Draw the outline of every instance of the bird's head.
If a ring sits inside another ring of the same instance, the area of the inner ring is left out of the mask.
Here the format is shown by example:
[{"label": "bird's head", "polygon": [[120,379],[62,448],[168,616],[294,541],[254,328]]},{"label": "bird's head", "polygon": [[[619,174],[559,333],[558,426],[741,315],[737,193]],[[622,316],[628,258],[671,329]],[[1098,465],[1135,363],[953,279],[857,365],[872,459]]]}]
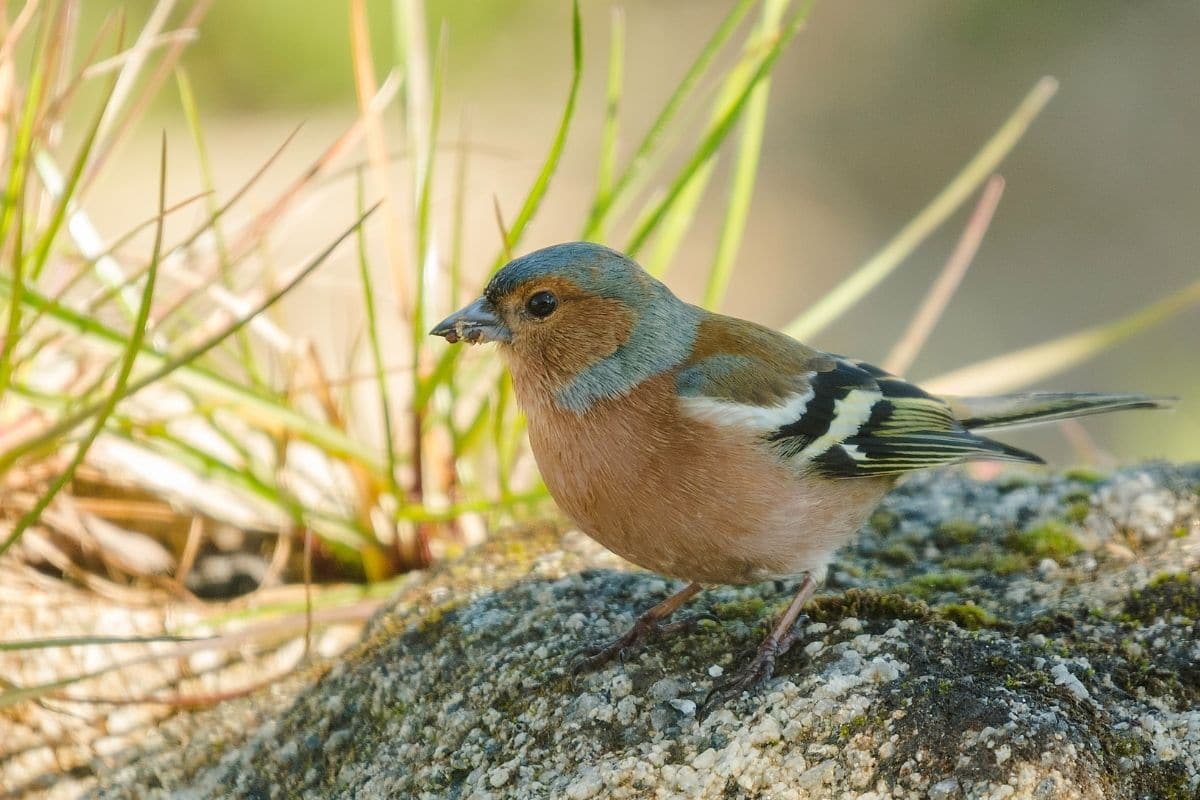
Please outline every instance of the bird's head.
[{"label": "bird's head", "polygon": [[538,383],[554,394],[554,401],[564,408],[582,412],[598,399],[623,394],[641,381],[681,363],[690,351],[701,312],[681,301],[631,259],[618,252],[596,244],[580,242],[551,246],[512,261],[495,274],[481,298],[443,320],[430,333],[453,343],[463,339],[469,343],[497,342],[515,370],[537,375]]}]

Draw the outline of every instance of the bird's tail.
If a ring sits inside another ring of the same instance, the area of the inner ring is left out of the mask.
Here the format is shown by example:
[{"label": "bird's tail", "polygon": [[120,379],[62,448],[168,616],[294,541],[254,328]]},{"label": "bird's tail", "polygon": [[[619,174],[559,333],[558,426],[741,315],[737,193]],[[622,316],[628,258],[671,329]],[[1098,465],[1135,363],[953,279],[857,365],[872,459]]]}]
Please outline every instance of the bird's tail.
[{"label": "bird's tail", "polygon": [[982,397],[944,397],[958,421],[967,429],[987,429],[1032,424],[1128,409],[1171,407],[1176,399],[1130,394],[1090,393],[1032,393]]}]

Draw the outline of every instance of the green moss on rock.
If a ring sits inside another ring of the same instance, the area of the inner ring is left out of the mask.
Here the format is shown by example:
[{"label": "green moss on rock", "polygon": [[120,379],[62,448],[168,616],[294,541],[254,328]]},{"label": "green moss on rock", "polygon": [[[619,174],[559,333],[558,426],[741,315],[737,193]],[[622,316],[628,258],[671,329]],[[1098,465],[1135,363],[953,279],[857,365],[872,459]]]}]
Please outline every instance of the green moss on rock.
[{"label": "green moss on rock", "polygon": [[998,618],[986,610],[975,604],[970,602],[940,605],[936,609],[937,614],[944,619],[968,630],[973,630],[996,627],[999,622]]},{"label": "green moss on rock", "polygon": [[1180,573],[1164,573],[1155,577],[1142,589],[1131,592],[1124,604],[1123,612],[1126,619],[1146,623],[1169,617],[1183,617],[1190,620],[1200,619],[1200,582],[1190,576]]},{"label": "green moss on rock", "polygon": [[954,519],[941,522],[935,530],[933,538],[935,543],[940,547],[952,547],[969,544],[975,541],[979,532],[978,526],[974,523],[964,519]]},{"label": "green moss on rock", "polygon": [[995,480],[995,486],[1002,492],[1006,493],[1031,486],[1034,482],[1033,476],[1025,472],[1010,472],[1001,476]]},{"label": "green moss on rock", "polygon": [[1103,472],[1092,468],[1082,467],[1077,467],[1064,470],[1062,474],[1066,479],[1094,485],[1102,483],[1108,476]]},{"label": "green moss on rock", "polygon": [[970,575],[959,571],[949,571],[940,573],[931,573],[917,576],[898,588],[900,592],[914,595],[920,598],[925,599],[940,593],[949,592],[959,592],[970,584]]},{"label": "green moss on rock", "polygon": [[1080,542],[1065,523],[1057,521],[1050,521],[1011,535],[1005,540],[1009,547],[1018,552],[1037,558],[1050,558],[1061,564],[1065,563],[1069,557],[1083,550]]},{"label": "green moss on rock", "polygon": [[884,563],[894,566],[907,566],[916,563],[918,558],[912,547],[902,543],[895,543],[879,551],[878,556]]},{"label": "green moss on rock", "polygon": [[991,547],[985,547],[964,555],[949,556],[943,562],[946,567],[961,570],[979,570],[999,576],[1007,576],[1031,569],[1035,564],[1029,556],[1024,554],[997,550]]},{"label": "green moss on rock", "polygon": [[1078,500],[1069,505],[1064,514],[1064,518],[1069,522],[1075,524],[1082,524],[1087,518],[1091,510],[1091,505],[1089,501],[1085,500]]},{"label": "green moss on rock", "polygon": [[814,621],[830,623],[851,617],[870,620],[928,620],[932,616],[928,606],[920,602],[915,602],[900,594],[868,590],[851,589],[838,596],[821,596],[814,599],[806,609],[807,616]]},{"label": "green moss on rock", "polygon": [[746,621],[754,621],[763,616],[766,603],[762,597],[752,596],[734,601],[717,603],[712,606],[713,613],[722,619],[740,619]]},{"label": "green moss on rock", "polygon": [[873,512],[869,520],[870,526],[880,533],[886,535],[899,526],[899,518],[897,514],[889,510],[883,508],[879,508]]}]

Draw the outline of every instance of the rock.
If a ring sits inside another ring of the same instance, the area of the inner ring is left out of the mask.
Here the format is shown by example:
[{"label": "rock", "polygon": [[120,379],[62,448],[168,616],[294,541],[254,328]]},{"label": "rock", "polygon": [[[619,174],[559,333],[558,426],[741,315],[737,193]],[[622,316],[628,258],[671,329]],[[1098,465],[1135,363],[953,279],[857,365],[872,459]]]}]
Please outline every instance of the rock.
[{"label": "rock", "polygon": [[[836,570],[859,588],[817,594],[801,641],[779,661],[773,681],[704,717],[695,712],[711,688],[750,656],[771,616],[784,606],[794,584],[715,588],[691,604],[720,618],[633,652],[600,670],[572,676],[573,654],[596,637],[613,635],[678,586],[629,568],[579,535],[502,538],[418,577],[372,622],[360,644],[312,677],[206,713],[180,717],[155,732],[159,738],[102,777],[92,797],[283,798],[791,798],[1150,798],[1200,795],[1200,467],[1146,466],[1102,478],[1034,474],[980,484],[955,471],[913,477],[891,494],[856,543],[839,554]],[[1132,563],[1104,543],[1117,540],[1138,554]],[[901,545],[910,558],[879,557]]]},{"label": "rock", "polygon": [[952,800],[960,796],[960,786],[959,781],[955,778],[949,778],[937,782],[929,788],[928,796],[929,800]]}]

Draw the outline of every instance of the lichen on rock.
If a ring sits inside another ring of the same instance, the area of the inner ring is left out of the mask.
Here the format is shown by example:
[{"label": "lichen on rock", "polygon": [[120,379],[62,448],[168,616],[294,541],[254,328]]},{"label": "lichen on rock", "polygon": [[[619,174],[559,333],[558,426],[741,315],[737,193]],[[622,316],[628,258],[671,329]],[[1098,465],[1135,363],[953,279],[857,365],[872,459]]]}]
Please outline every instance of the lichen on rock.
[{"label": "lichen on rock", "polygon": [[696,710],[714,684],[746,660],[792,586],[714,587],[691,604],[721,617],[670,639],[656,641],[599,671],[572,676],[572,655],[584,644],[618,634],[643,610],[679,585],[629,567],[581,535],[522,534],[519,558],[499,540],[417,578],[373,621],[361,643],[311,680],[261,695],[244,705],[178,720],[159,734],[173,747],[150,748],[104,778],[96,797],[189,797],[620,798],[1188,798],[1200,796],[1200,496],[1200,467],[1155,466],[1123,470],[1106,478],[1031,473],[1016,481],[976,482],[955,471],[912,478],[890,495],[855,544],[843,551],[810,609],[803,635],[768,684],[700,719]]}]

